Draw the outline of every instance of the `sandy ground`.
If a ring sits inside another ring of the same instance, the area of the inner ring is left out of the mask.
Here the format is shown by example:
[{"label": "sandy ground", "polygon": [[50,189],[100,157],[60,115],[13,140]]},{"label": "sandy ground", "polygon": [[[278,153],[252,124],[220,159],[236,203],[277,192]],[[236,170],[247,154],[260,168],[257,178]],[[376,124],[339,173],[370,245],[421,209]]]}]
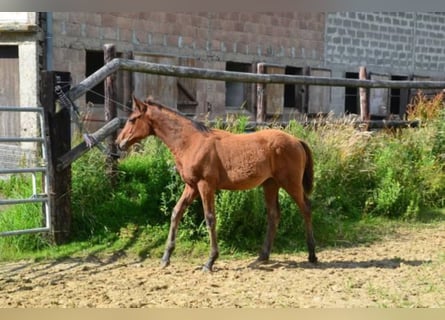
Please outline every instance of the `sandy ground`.
[{"label": "sandy ground", "polygon": [[118,255],[100,258],[94,257],[73,258],[60,261],[0,263],[0,307],[271,307],[275,308],[288,307],[445,307],[445,223],[441,222],[433,226],[412,229],[402,228],[383,241],[367,246],[328,249],[318,252],[319,263],[314,266],[306,262],[306,254],[290,255],[273,254],[269,263],[254,267],[247,267],[255,258],[237,260],[222,256],[216,263],[214,273],[202,273],[200,265],[207,257],[202,257],[201,261],[183,261],[178,257],[173,256],[171,265],[165,269],[159,269],[159,260],[148,259],[141,261],[131,257]]}]

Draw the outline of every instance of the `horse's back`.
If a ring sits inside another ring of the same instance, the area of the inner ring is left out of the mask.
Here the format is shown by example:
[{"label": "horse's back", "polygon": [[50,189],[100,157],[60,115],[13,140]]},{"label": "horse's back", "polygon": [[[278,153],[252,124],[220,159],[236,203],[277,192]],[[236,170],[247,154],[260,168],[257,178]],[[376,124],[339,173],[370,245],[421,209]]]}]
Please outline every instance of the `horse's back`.
[{"label": "horse's back", "polygon": [[279,130],[269,129],[252,133],[240,134],[232,134],[220,131],[215,131],[215,147],[221,167],[220,172],[221,182],[222,188],[235,189],[239,188],[244,189],[251,188],[261,183],[270,178],[284,179],[295,175],[299,176],[298,172],[303,172],[306,159],[305,151],[299,140],[289,134]]}]

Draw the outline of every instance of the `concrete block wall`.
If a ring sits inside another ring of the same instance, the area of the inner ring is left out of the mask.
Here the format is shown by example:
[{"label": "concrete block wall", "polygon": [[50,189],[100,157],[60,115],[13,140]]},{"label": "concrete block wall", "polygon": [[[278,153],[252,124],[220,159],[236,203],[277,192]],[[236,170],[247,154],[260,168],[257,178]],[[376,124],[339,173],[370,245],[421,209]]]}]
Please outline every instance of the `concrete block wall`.
[{"label": "concrete block wall", "polygon": [[415,70],[425,70],[434,74],[439,72],[439,76],[444,77],[443,73],[445,69],[445,40],[444,36],[445,32],[445,13],[416,13],[415,43],[414,52],[414,64]]},{"label": "concrete block wall", "polygon": [[[366,66],[368,72],[387,80],[393,75],[421,77],[425,79],[444,79],[445,59],[445,39],[443,35],[445,31],[445,13],[386,12],[338,12],[326,14],[325,55],[325,66],[331,69],[333,77],[344,77],[346,72],[358,72],[360,66]],[[372,89],[370,95],[370,109],[372,114],[386,115],[389,111],[389,89]],[[330,109],[339,114],[344,113],[344,88],[331,88],[331,96]]]},{"label": "concrete block wall", "polygon": [[445,13],[386,12],[339,12],[327,14],[326,20],[325,53],[325,65],[342,68],[355,72],[359,66],[367,66],[369,70],[381,73],[408,75],[412,73],[433,76],[440,76],[445,66],[445,40],[443,36],[445,29]]}]

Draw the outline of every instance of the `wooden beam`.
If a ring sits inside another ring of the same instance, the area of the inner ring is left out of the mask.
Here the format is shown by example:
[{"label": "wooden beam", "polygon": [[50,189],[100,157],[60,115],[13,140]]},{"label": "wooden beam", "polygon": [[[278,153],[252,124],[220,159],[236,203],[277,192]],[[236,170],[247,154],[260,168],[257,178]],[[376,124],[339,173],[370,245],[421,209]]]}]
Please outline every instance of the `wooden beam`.
[{"label": "wooden beam", "polygon": [[[123,96],[122,103],[126,106],[125,110],[128,115],[131,113],[132,109],[132,94],[134,90],[133,83],[133,79],[132,72],[130,71],[124,70],[123,73],[122,77],[123,87]],[[130,60],[133,59],[133,52],[131,51],[127,51],[123,53],[123,57]]]},{"label": "wooden beam", "polygon": [[[399,120],[370,120],[368,121],[355,121],[351,123],[356,128],[379,129],[408,128],[416,128],[420,126],[420,121],[416,120],[411,121]],[[270,128],[279,126],[285,128],[289,123],[288,121],[276,122],[263,122],[249,121],[246,125],[246,132],[254,131],[258,128]],[[298,121],[301,125],[306,126],[317,126],[321,127],[328,124],[335,123],[335,121],[320,119],[316,120]],[[220,121],[212,120],[208,122],[210,126],[218,125],[222,124],[223,128],[229,125],[229,122],[225,121]]]},{"label": "wooden beam", "polygon": [[[266,111],[267,106],[266,102],[267,100],[265,96],[266,94],[266,84],[262,83],[257,83],[257,104],[256,121],[259,122],[264,122],[266,119],[267,109]],[[264,74],[265,72],[265,64],[263,63],[258,63],[257,66],[257,74]]]},{"label": "wooden beam", "polygon": [[146,73],[156,74],[168,76],[174,76],[215,80],[257,83],[273,83],[296,84],[302,84],[326,86],[345,86],[375,88],[411,88],[415,87],[420,88],[445,88],[445,81],[401,81],[379,80],[365,80],[327,77],[318,77],[294,75],[276,74],[260,74],[240,72],[217,70],[178,66],[145,62],[133,60],[126,60],[120,59],[118,68]]},{"label": "wooden beam", "polygon": [[12,33],[16,33],[20,32],[25,33],[34,33],[39,31],[39,27],[37,24],[21,23],[1,23],[0,26],[0,32],[3,33],[8,33],[8,32]]},{"label": "wooden beam", "polygon": [[118,70],[122,70],[177,77],[203,79],[226,81],[232,81],[254,83],[270,83],[297,84],[327,86],[375,88],[408,88],[431,89],[441,89],[445,88],[445,81],[414,81],[368,80],[325,77],[317,77],[297,75],[273,74],[260,74],[239,72],[197,68],[153,63],[126,59],[115,58],[71,89],[69,95],[72,100],[76,100],[101,81],[102,81],[110,74]]},{"label": "wooden beam", "polygon": [[399,120],[368,120],[366,121],[358,121],[353,124],[357,127],[361,127],[362,126],[368,129],[383,129],[404,128],[416,128],[420,126],[420,121],[418,120],[409,121]]},{"label": "wooden beam", "polygon": [[[360,87],[359,89],[360,103],[360,115],[361,121],[365,121],[370,120],[370,114],[368,100],[368,93],[369,89],[368,88]],[[362,66],[359,70],[359,79],[363,80],[367,80],[367,74],[366,67]]]},{"label": "wooden beam", "polygon": [[59,84],[64,92],[69,89],[70,73],[66,72],[47,71],[43,71],[41,75],[41,102],[44,109],[44,114],[46,127],[44,128],[47,141],[48,163],[48,177],[49,183],[48,190],[50,217],[51,217],[49,238],[51,242],[55,244],[62,244],[68,241],[71,229],[72,212],[71,209],[71,168],[69,164],[61,170],[57,170],[56,166],[57,159],[71,149],[71,129],[70,110],[62,105],[59,101],[55,103],[58,98],[54,88]]},{"label": "wooden beam", "polygon": [[93,88],[98,84],[103,81],[109,75],[119,70],[122,70],[121,65],[121,59],[116,58],[111,61],[102,67],[86,78],[77,85],[72,87],[68,94],[72,101],[73,101],[81,97],[89,90]]},{"label": "wooden beam", "polygon": [[107,137],[112,133],[117,131],[121,127],[122,127],[127,119],[115,118],[109,122],[95,132],[89,135],[90,139],[93,143],[92,145],[88,146],[86,142],[84,141],[73,148],[64,154],[59,157],[58,156],[56,169],[61,172],[71,165],[71,163],[79,158],[89,150]]},{"label": "wooden beam", "polygon": [[[104,104],[104,117],[106,123],[117,117],[117,108],[116,103],[117,99],[116,86],[116,77],[115,73],[111,73],[105,80],[104,87],[104,93],[105,97]],[[116,139],[117,135],[116,131],[112,131],[106,138],[106,142],[109,152],[106,161],[107,173],[110,177],[113,183],[115,176],[117,168],[117,157],[115,156],[117,153],[117,148],[114,142]],[[104,44],[104,64],[106,64],[116,57],[116,52],[114,44]]]}]

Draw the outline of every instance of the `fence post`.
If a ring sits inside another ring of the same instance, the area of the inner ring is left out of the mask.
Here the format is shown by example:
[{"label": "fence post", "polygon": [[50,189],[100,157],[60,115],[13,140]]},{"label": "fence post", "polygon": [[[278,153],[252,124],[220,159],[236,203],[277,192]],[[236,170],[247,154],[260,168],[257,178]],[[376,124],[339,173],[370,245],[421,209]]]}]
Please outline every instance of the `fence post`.
[{"label": "fence post", "polygon": [[[359,89],[360,103],[360,115],[361,121],[366,121],[370,120],[370,115],[368,101],[368,95],[369,89],[367,88],[360,87]],[[359,69],[359,79],[362,80],[367,80],[367,72],[366,67],[362,66]]]},{"label": "fence post", "polygon": [[[123,103],[126,107],[125,113],[128,115],[131,113],[132,105],[132,94],[134,89],[133,88],[133,82],[132,71],[123,70],[123,75],[123,99]],[[123,53],[123,58],[131,60],[133,59],[133,52],[131,51],[127,51]]]},{"label": "fence post", "polygon": [[48,176],[49,184],[48,189],[50,201],[50,215],[51,219],[50,232],[50,241],[55,244],[61,244],[66,243],[70,235],[72,215],[71,206],[71,165],[61,171],[57,171],[57,159],[71,149],[71,129],[70,110],[63,107],[57,100],[57,95],[54,88],[58,85],[62,88],[63,92],[68,92],[70,88],[71,76],[70,72],[46,71],[41,72],[41,103],[44,109],[44,113],[46,128],[41,128],[44,130],[48,149]]},{"label": "fence post", "polygon": [[[256,120],[259,124],[265,122],[266,118],[267,111],[266,110],[266,84],[264,83],[258,83],[256,84],[257,90],[257,109]],[[264,74],[265,72],[265,64],[263,63],[258,63],[257,66],[257,73],[260,74]]]},{"label": "fence post", "polygon": [[[116,76],[113,72],[112,74],[105,78],[104,91],[105,98],[104,105],[105,118],[105,122],[108,122],[117,117],[117,111],[116,102],[117,98],[115,80]],[[116,132],[115,132],[105,139],[106,140],[109,152],[106,162],[107,162],[107,172],[110,176],[112,183],[114,183],[115,176],[117,163],[116,152],[117,154],[117,148],[114,142],[117,137]],[[104,44],[104,64],[106,64],[112,60],[116,57],[115,44]]]}]

